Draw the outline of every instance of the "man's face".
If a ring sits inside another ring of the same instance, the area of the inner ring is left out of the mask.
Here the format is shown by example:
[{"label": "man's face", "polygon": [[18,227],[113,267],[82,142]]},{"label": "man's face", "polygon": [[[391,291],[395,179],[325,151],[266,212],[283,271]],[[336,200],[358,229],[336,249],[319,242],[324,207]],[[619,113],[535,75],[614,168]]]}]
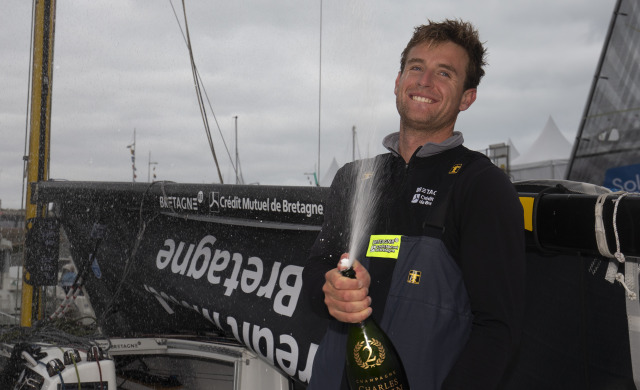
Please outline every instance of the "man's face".
[{"label": "man's face", "polygon": [[432,133],[441,131],[452,132],[458,113],[465,110],[475,101],[476,89],[463,90],[468,60],[468,56],[462,47],[451,42],[436,44],[423,43],[412,48],[409,52],[404,69],[398,76],[395,83],[396,105],[401,118],[401,128],[423,131],[427,131]]}]

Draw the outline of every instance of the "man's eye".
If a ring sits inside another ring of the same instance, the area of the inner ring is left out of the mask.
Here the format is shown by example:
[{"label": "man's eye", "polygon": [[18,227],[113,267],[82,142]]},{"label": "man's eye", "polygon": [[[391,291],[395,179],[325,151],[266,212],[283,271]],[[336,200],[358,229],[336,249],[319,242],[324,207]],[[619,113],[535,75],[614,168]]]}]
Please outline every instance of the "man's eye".
[{"label": "man's eye", "polygon": [[451,77],[449,73],[445,71],[440,71],[439,74],[445,77],[449,78]]}]

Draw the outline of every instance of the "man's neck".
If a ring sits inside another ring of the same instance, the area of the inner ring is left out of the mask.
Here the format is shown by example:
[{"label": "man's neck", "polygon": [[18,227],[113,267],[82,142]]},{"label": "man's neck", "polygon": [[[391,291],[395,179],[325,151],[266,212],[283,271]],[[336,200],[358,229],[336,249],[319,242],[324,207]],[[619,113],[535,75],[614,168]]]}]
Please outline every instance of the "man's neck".
[{"label": "man's neck", "polygon": [[433,143],[438,144],[444,141],[453,135],[453,129],[449,129],[432,133],[417,131],[409,131],[401,128],[399,134],[399,142],[398,146],[400,154],[407,164],[415,152],[418,148],[428,143]]}]

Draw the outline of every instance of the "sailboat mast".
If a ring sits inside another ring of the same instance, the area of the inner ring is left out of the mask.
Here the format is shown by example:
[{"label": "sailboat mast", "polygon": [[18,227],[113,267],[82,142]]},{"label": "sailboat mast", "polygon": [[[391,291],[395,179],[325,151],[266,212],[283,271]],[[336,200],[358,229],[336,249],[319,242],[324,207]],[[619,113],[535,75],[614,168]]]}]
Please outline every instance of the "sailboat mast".
[{"label": "sailboat mast", "polygon": [[[46,207],[32,202],[32,184],[47,180],[49,175],[50,131],[51,107],[51,97],[53,73],[53,62],[56,0],[45,0],[35,2],[34,23],[34,32],[32,74],[29,151],[27,158],[27,188],[25,213],[27,232],[33,227],[33,222],[36,218],[45,216]],[[23,270],[25,275],[23,279],[21,313],[21,326],[30,327],[34,319],[40,319],[42,315],[42,287],[30,283],[31,278],[29,273]]]},{"label": "sailboat mast", "polygon": [[352,128],[352,161],[355,161],[355,157],[356,139],[356,127],[355,124]]}]

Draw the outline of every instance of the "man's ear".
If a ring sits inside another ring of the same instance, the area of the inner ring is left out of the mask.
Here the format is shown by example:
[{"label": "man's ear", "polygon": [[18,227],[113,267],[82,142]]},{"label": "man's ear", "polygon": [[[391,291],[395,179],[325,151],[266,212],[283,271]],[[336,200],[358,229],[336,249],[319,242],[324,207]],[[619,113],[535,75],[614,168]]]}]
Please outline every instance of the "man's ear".
[{"label": "man's ear", "polygon": [[471,88],[464,91],[459,108],[460,111],[464,111],[466,110],[475,102],[477,94],[477,89],[475,88]]}]

